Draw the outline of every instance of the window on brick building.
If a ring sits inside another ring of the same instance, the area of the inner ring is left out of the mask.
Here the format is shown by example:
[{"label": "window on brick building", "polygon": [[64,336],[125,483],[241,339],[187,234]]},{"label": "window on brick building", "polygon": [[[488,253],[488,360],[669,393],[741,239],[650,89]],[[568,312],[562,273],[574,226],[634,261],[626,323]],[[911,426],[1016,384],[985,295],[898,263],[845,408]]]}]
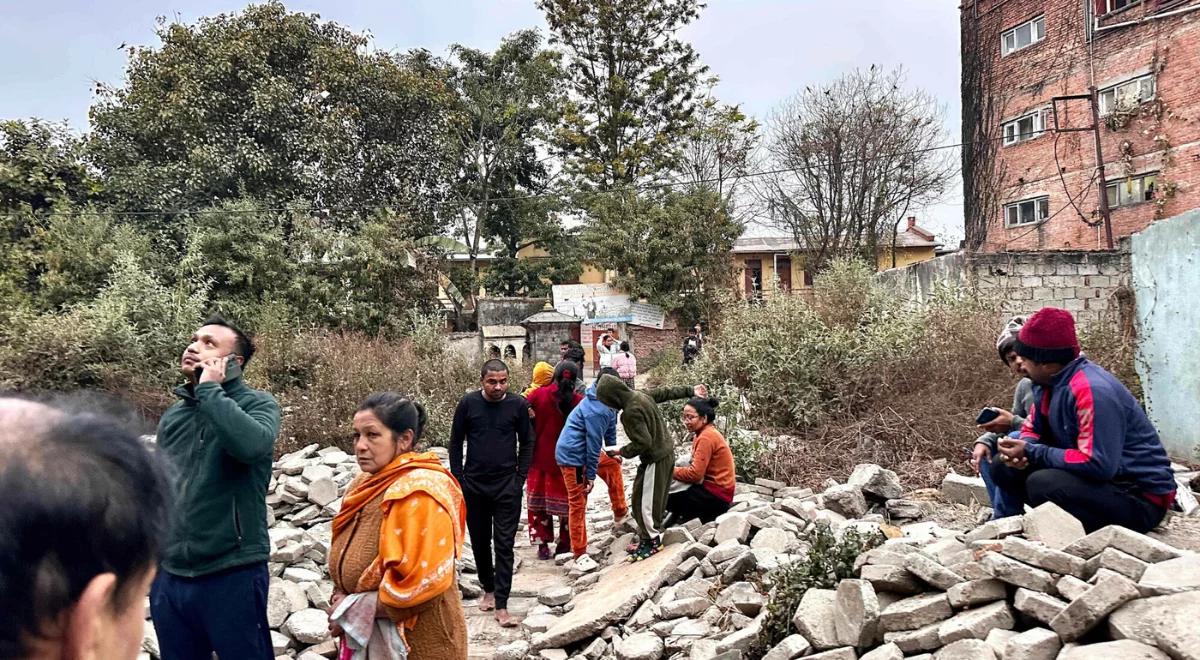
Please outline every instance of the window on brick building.
[{"label": "window on brick building", "polygon": [[1047,195],[1042,197],[1006,204],[1004,210],[1006,227],[1015,227],[1032,224],[1043,221],[1049,216],[1049,199]]},{"label": "window on brick building", "polygon": [[1155,79],[1152,73],[1104,89],[1099,92],[1100,115],[1107,115],[1118,110],[1129,110],[1135,108],[1140,104],[1154,99],[1156,91]]},{"label": "window on brick building", "polygon": [[1154,199],[1156,183],[1156,173],[1149,173],[1126,178],[1119,181],[1107,184],[1106,188],[1109,206],[1113,207],[1130,205]]},{"label": "window on brick building", "polygon": [[1045,131],[1045,111],[1041,109],[1003,124],[1002,127],[1003,145],[1011,145],[1040,136]]},{"label": "window on brick building", "polygon": [[1045,21],[1044,16],[1040,16],[1002,33],[1001,38],[1002,56],[1006,55],[1041,41],[1045,38]]},{"label": "window on brick building", "polygon": [[1098,0],[1097,4],[1102,14],[1117,11],[1139,3],[1143,0]]}]

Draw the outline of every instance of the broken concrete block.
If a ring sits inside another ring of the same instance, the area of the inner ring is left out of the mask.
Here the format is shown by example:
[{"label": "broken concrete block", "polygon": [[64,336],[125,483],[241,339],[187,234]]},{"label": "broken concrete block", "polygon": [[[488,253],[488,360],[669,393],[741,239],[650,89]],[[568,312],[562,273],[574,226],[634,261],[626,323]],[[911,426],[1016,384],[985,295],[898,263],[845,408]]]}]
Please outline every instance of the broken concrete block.
[{"label": "broken concrete block", "polygon": [[840,644],[862,648],[872,646],[878,638],[880,609],[878,600],[871,584],[864,580],[844,579],[837,585],[835,603],[835,633]]},{"label": "broken concrete block", "polygon": [[904,655],[902,650],[896,645],[892,643],[888,643],[878,647],[860,656],[859,660],[904,660]]},{"label": "broken concrete block", "polygon": [[620,660],[659,660],[663,655],[665,649],[663,639],[652,632],[643,632],[626,637],[615,644],[616,657]]},{"label": "broken concrete block", "polygon": [[947,597],[952,607],[958,610],[1003,600],[1007,597],[1007,588],[1004,582],[989,578],[988,579],[974,580],[959,583],[952,586],[947,590]]},{"label": "broken concrete block", "polygon": [[846,484],[834,486],[826,490],[823,494],[824,505],[829,510],[848,518],[860,518],[867,512],[867,504],[862,489],[854,485]]},{"label": "broken concrete block", "polygon": [[992,649],[985,641],[978,639],[963,639],[949,644],[935,652],[933,656],[934,660],[996,660],[996,656]]},{"label": "broken concrete block", "polygon": [[[722,607],[735,609],[748,616],[757,616],[765,604],[765,597],[758,592],[754,585],[748,582],[737,582],[724,589],[717,600],[717,605]],[[704,602],[707,606],[708,598],[700,598]],[[685,614],[682,616],[695,616],[695,614]],[[666,616],[667,607],[664,607],[664,616]]]},{"label": "broken concrete block", "polygon": [[794,634],[788,636],[763,656],[762,660],[794,660],[811,653],[812,648],[808,641],[802,636],[798,634]]},{"label": "broken concrete block", "polygon": [[740,544],[745,544],[749,538],[751,528],[748,515],[742,513],[725,513],[717,521],[717,529],[714,541],[718,544],[731,540],[735,540]]},{"label": "broken concrete block", "polygon": [[779,553],[788,553],[797,543],[796,537],[785,530],[777,527],[761,529],[754,537],[750,544],[751,550],[766,549]]},{"label": "broken concrete block", "polygon": [[1016,631],[1010,630],[997,629],[989,632],[985,640],[989,646],[998,658],[1003,658],[1004,649],[1007,643],[1010,639],[1018,634]]},{"label": "broken concrete block", "polygon": [[1053,588],[1054,580],[1048,572],[1031,566],[994,552],[989,552],[983,557],[982,561],[993,577],[1009,584],[1045,593],[1049,593]]},{"label": "broken concrete block", "polygon": [[1078,577],[1089,577],[1096,574],[1101,569],[1107,569],[1125,576],[1134,581],[1139,581],[1149,564],[1125,552],[1110,547],[1105,549],[1087,561],[1085,565],[1086,573]]},{"label": "broken concrete block", "polygon": [[835,623],[837,591],[829,589],[809,589],[804,595],[792,619],[794,627],[818,650],[834,649],[840,646]]},{"label": "broken concrete block", "polygon": [[1127,602],[1140,596],[1136,584],[1123,576],[1112,575],[1106,577],[1070,604],[1051,620],[1050,626],[1064,642],[1075,641],[1102,621],[1108,615]]},{"label": "broken concrete block", "polygon": [[1115,641],[1084,645],[1078,645],[1066,648],[1059,654],[1057,660],[1170,660],[1170,656],[1156,648],[1131,640]]},{"label": "broken concrete block", "polygon": [[860,464],[855,467],[848,480],[847,484],[859,487],[863,493],[885,500],[891,500],[901,497],[903,490],[899,477],[895,472],[874,464]]},{"label": "broken concrete block", "polygon": [[933,504],[925,501],[904,499],[892,499],[887,501],[886,505],[886,510],[890,518],[898,520],[908,520],[922,518],[932,513],[935,509]]},{"label": "broken concrete block", "polygon": [[1067,607],[1068,603],[1046,594],[1025,589],[1018,589],[1013,602],[1015,609],[1040,622],[1047,625],[1063,610]]},{"label": "broken concrete block", "polygon": [[963,540],[968,543],[1004,538],[1013,535],[1022,533],[1024,524],[1022,516],[1011,516],[992,520],[963,535]]},{"label": "broken concrete block", "polygon": [[944,498],[952,502],[967,505],[974,503],[985,506],[991,505],[986,486],[981,478],[964,476],[953,473],[948,473],[941,484],[941,493]]},{"label": "broken concrete block", "polygon": [[891,632],[920,629],[925,626],[948,619],[952,614],[949,602],[944,592],[911,597],[894,603],[880,614],[880,625],[884,631]]},{"label": "broken concrete block", "polygon": [[[707,598],[699,597],[692,597],[679,600],[675,600],[664,604],[660,606],[660,615],[662,619],[673,619],[685,617],[696,617],[703,613],[711,606],[711,602]],[[753,613],[757,614],[757,610]]]},{"label": "broken concrete block", "polygon": [[1058,580],[1055,586],[1055,589],[1059,595],[1068,601],[1072,601],[1081,595],[1089,589],[1091,585],[1081,579],[1071,575],[1065,575]]},{"label": "broken concrete block", "polygon": [[939,621],[915,630],[890,632],[886,632],[883,639],[885,643],[893,643],[905,653],[913,653],[923,651],[932,651],[942,646],[938,633],[941,622]]},{"label": "broken concrete block", "polygon": [[1142,575],[1139,584],[1143,589],[1155,594],[1162,595],[1200,589],[1200,555],[1188,555],[1173,559],[1170,559],[1149,565]]},{"label": "broken concrete block", "polygon": [[912,553],[906,556],[905,569],[925,582],[945,592],[955,585],[965,581],[963,578],[922,553]]},{"label": "broken concrete block", "polygon": [[939,639],[944,644],[950,644],[960,640],[971,639],[984,640],[989,632],[994,629],[1011,629],[1016,624],[1011,610],[1006,602],[997,602],[980,608],[966,611],[956,615],[942,623],[939,629]]},{"label": "broken concrete block", "polygon": [[807,656],[807,660],[857,660],[857,655],[853,648],[840,648]]},{"label": "broken concrete block", "polygon": [[865,580],[869,581],[877,592],[889,592],[901,594],[918,594],[922,592],[923,588],[916,577],[903,568],[889,565],[868,565],[861,568],[860,577]]},{"label": "broken concrete block", "polygon": [[1035,508],[1024,516],[1024,535],[1031,541],[1039,542],[1054,550],[1060,550],[1068,546],[1086,535],[1083,525],[1079,520],[1052,502],[1047,502]]},{"label": "broken concrete block", "polygon": [[1055,660],[1062,647],[1062,642],[1056,633],[1044,628],[1034,628],[1018,634],[1007,641],[1002,657],[1006,660]]},{"label": "broken concrete block", "polygon": [[[1113,639],[1130,639],[1151,645],[1159,645],[1158,634],[1161,631],[1170,633],[1173,629],[1188,630],[1196,630],[1196,622],[1200,620],[1200,590],[1178,594],[1133,600],[1125,604],[1112,613],[1108,619],[1108,629]],[[1193,648],[1200,652],[1200,639]]]},{"label": "broken concrete block", "polygon": [[1017,537],[1007,537],[1001,543],[1001,554],[1038,568],[1062,575],[1073,575],[1080,578],[1084,578],[1091,574],[1085,572],[1087,562],[1079,557],[1036,543]]}]

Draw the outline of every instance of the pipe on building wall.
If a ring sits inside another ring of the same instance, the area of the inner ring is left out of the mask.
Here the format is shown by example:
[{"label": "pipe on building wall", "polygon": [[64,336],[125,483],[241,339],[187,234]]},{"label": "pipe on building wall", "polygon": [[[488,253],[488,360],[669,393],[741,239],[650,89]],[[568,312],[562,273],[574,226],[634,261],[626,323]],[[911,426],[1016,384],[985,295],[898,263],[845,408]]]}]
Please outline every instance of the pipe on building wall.
[{"label": "pipe on building wall", "polygon": [[1128,21],[1105,26],[1101,26],[1099,22],[1100,18],[1099,16],[1094,17],[1093,33],[1097,33],[1118,28],[1139,25],[1150,21],[1188,13],[1193,11],[1200,10],[1200,4],[1190,6],[1142,17],[1142,18],[1132,21]]}]

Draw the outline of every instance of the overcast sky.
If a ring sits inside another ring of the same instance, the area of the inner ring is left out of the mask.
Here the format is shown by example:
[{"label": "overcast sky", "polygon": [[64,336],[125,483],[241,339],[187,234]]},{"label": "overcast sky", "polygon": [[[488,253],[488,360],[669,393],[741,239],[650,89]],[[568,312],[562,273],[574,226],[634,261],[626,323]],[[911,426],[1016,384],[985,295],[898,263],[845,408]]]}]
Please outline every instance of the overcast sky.
[{"label": "overcast sky", "polygon": [[[853,68],[904,66],[911,85],[925,89],[944,102],[947,142],[959,141],[959,63],[958,2],[950,0],[709,0],[708,6],[683,35],[693,43],[703,61],[721,80],[717,91],[723,102],[740,104],[749,113],[763,119],[778,102],[810,84],[826,82]],[[192,22],[205,15],[238,10],[248,3],[234,0],[0,0],[0,118],[37,117],[68,121],[75,129],[85,130],[94,81],[120,84],[126,59],[118,45],[158,45],[153,32],[156,15]],[[531,26],[544,27],[543,17],[530,0],[290,0],[285,5],[293,11],[314,12],[357,31],[371,32],[376,48],[404,50],[421,46],[444,56],[450,44],[459,43],[490,50],[508,33]],[[957,185],[942,205],[918,212],[922,225],[934,230],[946,244],[956,244],[962,234],[961,195]]]}]

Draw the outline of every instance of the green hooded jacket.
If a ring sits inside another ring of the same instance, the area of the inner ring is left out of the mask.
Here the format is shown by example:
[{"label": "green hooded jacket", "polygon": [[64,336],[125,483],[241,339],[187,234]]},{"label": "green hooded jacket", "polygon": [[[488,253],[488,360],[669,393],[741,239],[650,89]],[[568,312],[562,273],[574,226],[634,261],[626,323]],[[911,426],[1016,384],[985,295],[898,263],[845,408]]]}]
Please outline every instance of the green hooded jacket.
[{"label": "green hooded jacket", "polygon": [[690,386],[660,388],[644,391],[631,390],[621,379],[608,375],[601,377],[597,386],[597,398],[607,406],[622,411],[621,421],[629,441],[620,453],[625,457],[642,456],[643,463],[655,462],[673,456],[674,447],[665,422],[657,407],[657,403],[694,397],[694,388]]},{"label": "green hooded jacket", "polygon": [[205,576],[229,568],[267,561],[270,553],[265,497],[272,474],[274,443],[281,424],[281,407],[269,393],[249,388],[239,376],[222,383],[203,383],[178,387],[174,393],[181,399],[169,408],[158,423],[157,445],[176,469],[176,494],[175,517],[162,560],[163,569],[172,574],[185,577]]}]

